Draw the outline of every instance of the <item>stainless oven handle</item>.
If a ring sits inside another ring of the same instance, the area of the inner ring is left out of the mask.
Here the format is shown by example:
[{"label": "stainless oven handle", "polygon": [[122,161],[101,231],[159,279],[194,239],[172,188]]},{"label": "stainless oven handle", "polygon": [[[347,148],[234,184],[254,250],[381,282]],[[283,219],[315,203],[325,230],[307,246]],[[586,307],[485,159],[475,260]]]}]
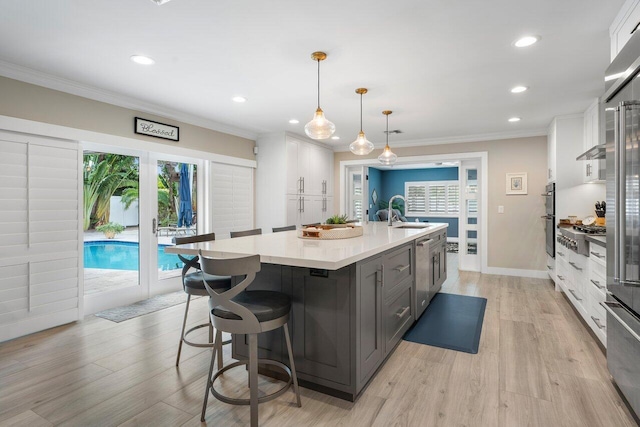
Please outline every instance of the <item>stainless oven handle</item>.
[{"label": "stainless oven handle", "polygon": [[626,310],[620,303],[616,302],[609,301],[600,302],[600,305],[616,320],[640,343],[640,336],[632,329],[613,311],[612,307],[619,308]]}]

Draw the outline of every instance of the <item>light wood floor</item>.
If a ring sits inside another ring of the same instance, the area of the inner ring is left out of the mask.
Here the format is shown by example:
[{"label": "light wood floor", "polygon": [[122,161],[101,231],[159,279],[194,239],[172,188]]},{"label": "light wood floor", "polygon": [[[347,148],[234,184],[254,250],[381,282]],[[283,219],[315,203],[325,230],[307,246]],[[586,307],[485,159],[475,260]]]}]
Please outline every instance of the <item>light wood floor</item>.
[{"label": "light wood floor", "polygon": [[[260,406],[261,426],[629,426],[635,425],[610,382],[603,353],[578,319],[562,295],[555,292],[549,281],[468,273],[454,274],[455,256],[451,257],[450,278],[442,291],[488,298],[479,354],[473,355],[403,341],[355,405],[302,388],[302,408],[295,407],[293,392]],[[141,426],[198,426],[210,351],[185,347],[179,369],[174,366],[176,347],[184,304],[118,324],[91,316],[83,321],[0,344],[0,426]],[[248,407],[230,406],[210,398],[206,425],[215,426],[247,425],[249,418]],[[225,374],[221,387],[231,394],[246,395],[246,371],[241,370]],[[206,319],[206,300],[202,298],[192,302],[192,325]],[[266,390],[275,386],[264,377],[260,385]]]}]

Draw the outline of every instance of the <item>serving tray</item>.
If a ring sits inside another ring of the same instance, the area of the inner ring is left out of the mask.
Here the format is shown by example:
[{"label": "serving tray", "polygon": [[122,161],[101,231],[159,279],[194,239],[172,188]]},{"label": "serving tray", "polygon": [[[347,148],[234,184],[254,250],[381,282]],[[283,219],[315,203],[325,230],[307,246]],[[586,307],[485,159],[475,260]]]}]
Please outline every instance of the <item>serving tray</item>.
[{"label": "serving tray", "polygon": [[344,239],[356,237],[363,235],[363,227],[361,226],[347,224],[343,225],[324,225],[306,227],[299,230],[298,237],[303,239],[324,240],[329,240]]}]

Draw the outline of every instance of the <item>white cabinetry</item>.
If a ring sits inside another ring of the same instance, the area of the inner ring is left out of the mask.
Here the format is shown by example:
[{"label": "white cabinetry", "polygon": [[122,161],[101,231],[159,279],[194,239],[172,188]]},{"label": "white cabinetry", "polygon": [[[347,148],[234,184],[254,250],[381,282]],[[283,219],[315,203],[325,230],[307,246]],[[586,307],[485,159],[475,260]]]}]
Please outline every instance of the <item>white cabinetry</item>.
[{"label": "white cabinetry", "polygon": [[329,148],[288,133],[260,135],[256,143],[258,147],[256,177],[256,225],[266,233],[273,227],[323,222],[328,216],[329,208],[332,202],[333,151]]},{"label": "white cabinetry", "polygon": [[[585,152],[600,143],[599,132],[599,101],[596,97],[594,101],[584,113],[583,124],[584,143],[583,150]],[[598,181],[600,181],[600,177],[599,173],[601,160],[582,160],[583,182],[588,183]]]},{"label": "white cabinetry", "polygon": [[547,182],[555,182],[556,178],[556,128],[553,121],[548,130],[548,159]]},{"label": "white cabinetry", "polygon": [[611,61],[613,61],[617,55],[622,49],[631,37],[634,31],[640,22],[640,0],[627,0],[624,4],[610,27],[611,49]]},{"label": "white cabinetry", "polygon": [[556,191],[576,186],[583,183],[582,162],[576,160],[576,157],[582,153],[584,144],[583,139],[583,127],[584,125],[583,114],[578,115],[560,116],[554,118],[548,130],[548,182],[556,181]]},{"label": "white cabinetry", "polygon": [[0,229],[0,342],[79,319],[81,302],[80,285],[81,209],[81,184],[80,175],[81,153],[78,144],[0,132]]},{"label": "white cabinetry", "polygon": [[585,283],[588,293],[588,299],[587,316],[585,320],[606,348],[606,322],[607,318],[605,309],[599,304],[606,300],[606,248],[592,243],[590,243],[589,270],[589,280]]}]

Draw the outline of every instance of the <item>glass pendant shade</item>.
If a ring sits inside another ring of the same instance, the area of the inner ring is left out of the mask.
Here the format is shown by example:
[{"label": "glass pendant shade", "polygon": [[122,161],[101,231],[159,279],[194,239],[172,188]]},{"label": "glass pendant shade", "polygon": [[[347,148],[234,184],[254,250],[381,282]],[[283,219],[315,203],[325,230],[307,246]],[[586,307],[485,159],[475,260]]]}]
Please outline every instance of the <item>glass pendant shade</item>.
[{"label": "glass pendant shade", "polygon": [[313,139],[326,139],[330,137],[335,131],[335,125],[331,122],[325,118],[324,113],[322,109],[318,107],[316,111],[312,120],[305,125],[305,131],[306,135]]},{"label": "glass pendant shade", "polygon": [[384,165],[390,165],[394,164],[397,160],[397,155],[393,153],[388,145],[386,145],[382,153],[378,157],[379,162]]},{"label": "glass pendant shade", "polygon": [[379,162],[384,165],[393,165],[397,160],[397,155],[392,152],[389,146],[389,126],[388,122],[389,116],[393,112],[389,110],[386,110],[382,112],[386,117],[386,144],[384,149],[382,153],[378,157]]},{"label": "glass pendant shade", "polygon": [[357,155],[366,155],[372,152],[374,148],[374,144],[366,139],[365,133],[362,131],[360,131],[356,140],[351,143],[349,147],[351,152]]}]

